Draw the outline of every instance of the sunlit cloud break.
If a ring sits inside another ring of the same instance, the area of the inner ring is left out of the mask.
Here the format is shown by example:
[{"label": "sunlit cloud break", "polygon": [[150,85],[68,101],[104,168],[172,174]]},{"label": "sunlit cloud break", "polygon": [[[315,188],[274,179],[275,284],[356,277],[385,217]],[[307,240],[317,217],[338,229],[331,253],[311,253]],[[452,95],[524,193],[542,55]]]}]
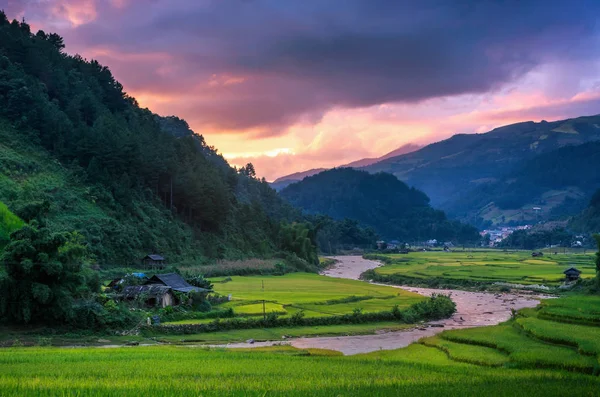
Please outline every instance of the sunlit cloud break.
[{"label": "sunlit cloud break", "polygon": [[158,114],[180,116],[232,161],[254,161],[258,174],[269,179],[303,169],[335,166],[366,157],[376,157],[408,142],[428,143],[458,133],[483,132],[504,124],[530,119],[547,120],[598,113],[600,93],[597,17],[600,5],[597,1],[562,2],[548,1],[518,2],[519,13],[512,2],[429,2],[408,3],[395,1],[335,0],[324,2],[154,0],[9,0],[4,7],[9,16],[27,19],[34,28],[55,31],[65,37],[68,51],[106,63],[129,93]]}]

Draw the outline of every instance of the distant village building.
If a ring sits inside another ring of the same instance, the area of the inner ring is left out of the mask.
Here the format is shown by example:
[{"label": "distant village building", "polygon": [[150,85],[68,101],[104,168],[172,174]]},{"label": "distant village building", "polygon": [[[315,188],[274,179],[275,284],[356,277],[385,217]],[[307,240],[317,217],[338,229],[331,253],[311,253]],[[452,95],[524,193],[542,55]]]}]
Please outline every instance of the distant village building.
[{"label": "distant village building", "polygon": [[150,254],[148,255],[142,259],[142,264],[147,268],[158,269],[162,269],[166,266],[166,261],[164,257],[160,255],[156,254]]},{"label": "distant village building", "polygon": [[581,271],[574,267],[571,267],[563,272],[567,281],[575,281],[579,279],[580,277]]}]

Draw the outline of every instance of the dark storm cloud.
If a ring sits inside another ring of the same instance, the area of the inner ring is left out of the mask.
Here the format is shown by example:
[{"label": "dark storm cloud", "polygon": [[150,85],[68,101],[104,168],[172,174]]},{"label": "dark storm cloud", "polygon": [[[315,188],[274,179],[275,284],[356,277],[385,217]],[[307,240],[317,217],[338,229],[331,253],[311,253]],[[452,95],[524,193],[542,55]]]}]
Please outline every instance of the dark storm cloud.
[{"label": "dark storm cloud", "polygon": [[[101,46],[129,53],[165,52],[170,56],[167,64],[124,64],[131,75],[128,85],[172,93],[193,90],[198,96],[189,100],[186,106],[195,109],[202,124],[234,129],[263,128],[269,134],[300,120],[318,120],[324,112],[334,107],[360,107],[392,102],[410,103],[441,96],[488,92],[516,79],[540,64],[564,58],[574,59],[596,57],[596,21],[600,5],[598,1],[466,1],[312,0],[297,2],[274,0],[228,0],[217,1],[175,0],[128,1],[122,9],[106,6],[107,2],[97,1],[98,18],[91,23],[79,26],[68,38],[80,47]],[[244,81],[239,83],[205,85],[214,75],[235,77]],[[157,73],[159,66],[177,70],[170,73]]]}]

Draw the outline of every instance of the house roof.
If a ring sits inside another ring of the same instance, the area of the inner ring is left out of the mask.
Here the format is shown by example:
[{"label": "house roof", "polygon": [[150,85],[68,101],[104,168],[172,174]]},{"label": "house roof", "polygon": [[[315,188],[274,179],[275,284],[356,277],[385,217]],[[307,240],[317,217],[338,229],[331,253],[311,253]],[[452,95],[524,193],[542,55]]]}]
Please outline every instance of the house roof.
[{"label": "house roof", "polygon": [[160,255],[154,254],[149,254],[143,259],[150,259],[156,261],[163,261],[166,259]]},{"label": "house roof", "polygon": [[183,279],[179,274],[173,273],[168,273],[166,274],[158,274],[153,276],[146,284],[161,284],[169,287],[176,291],[188,293],[189,292],[197,292],[210,291],[204,288],[196,287],[192,286]]},{"label": "house roof", "polygon": [[564,274],[573,273],[581,274],[581,271],[574,267],[570,267],[572,268],[567,269],[563,272]]},{"label": "house roof", "polygon": [[162,285],[156,284],[152,284],[148,285],[128,286],[123,289],[121,296],[127,299],[133,299],[143,294],[149,297],[160,297],[168,293],[171,289],[170,287]]}]

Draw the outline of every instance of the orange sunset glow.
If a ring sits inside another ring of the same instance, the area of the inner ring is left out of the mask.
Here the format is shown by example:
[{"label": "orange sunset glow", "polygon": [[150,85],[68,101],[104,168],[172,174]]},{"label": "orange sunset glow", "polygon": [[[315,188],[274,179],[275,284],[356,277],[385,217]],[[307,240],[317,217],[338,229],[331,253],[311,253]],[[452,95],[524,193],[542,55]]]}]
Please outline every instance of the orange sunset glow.
[{"label": "orange sunset glow", "polygon": [[[600,64],[596,50],[582,51],[596,42],[595,25],[573,25],[562,19],[561,12],[540,16],[540,21],[515,18],[510,26],[490,28],[486,40],[480,40],[469,32],[488,28],[483,22],[492,15],[500,21],[506,16],[497,10],[473,9],[459,11],[414,9],[414,21],[401,15],[394,21],[367,6],[358,11],[349,6],[334,29],[325,22],[337,9],[326,4],[276,6],[271,2],[218,2],[204,1],[58,0],[54,1],[9,1],[4,6],[9,17],[24,18],[35,28],[58,32],[68,44],[66,51],[109,65],[114,75],[140,104],[161,115],[176,115],[187,120],[194,131],[201,134],[235,166],[253,162],[259,176],[272,180],[290,173],[313,168],[332,167],[367,157],[378,157],[406,143],[427,144],[460,133],[482,133],[502,125],[528,120],[551,120],[596,113],[600,102],[600,81],[596,78]],[[457,39],[439,34],[436,25],[455,30]],[[378,22],[375,26],[361,17],[370,12]],[[554,40],[557,34],[563,39],[558,45]]]}]

